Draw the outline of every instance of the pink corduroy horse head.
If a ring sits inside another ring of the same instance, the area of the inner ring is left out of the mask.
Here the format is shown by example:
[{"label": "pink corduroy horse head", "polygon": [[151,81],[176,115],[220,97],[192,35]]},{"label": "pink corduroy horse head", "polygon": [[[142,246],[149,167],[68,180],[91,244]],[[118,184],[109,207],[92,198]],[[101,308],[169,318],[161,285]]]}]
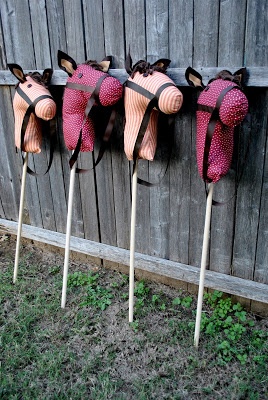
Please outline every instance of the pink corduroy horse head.
[{"label": "pink corduroy horse head", "polygon": [[12,73],[19,81],[16,87],[16,92],[14,96],[13,103],[15,122],[15,146],[26,152],[41,153],[42,133],[41,119],[47,121],[52,119],[56,113],[56,105],[47,87],[50,82],[52,76],[53,70],[49,68],[44,70],[42,75],[36,71],[25,75],[22,69],[18,64],[7,64]]},{"label": "pink corduroy horse head", "polygon": [[119,80],[107,74],[110,65],[111,57],[106,57],[103,61],[99,63],[95,61],[87,61],[81,64],[77,64],[71,57],[59,50],[58,53],[58,61],[59,67],[69,75],[64,93],[63,102],[63,131],[66,147],[70,150],[74,150],[77,145],[81,130],[81,143],[80,150],[83,152],[92,151],[94,147],[95,135],[95,129],[94,122],[90,114],[87,116],[87,107],[93,99],[93,105],[112,106],[121,99],[123,91],[123,87]]},{"label": "pink corduroy horse head", "polygon": [[196,149],[198,170],[201,177],[205,182],[211,182],[215,183],[227,174],[231,164],[234,144],[234,127],[240,124],[246,116],[248,109],[248,101],[241,88],[246,74],[246,69],[242,68],[233,74],[226,70],[221,71],[215,78],[210,80],[207,86],[203,84],[201,75],[196,71],[190,67],[188,67],[185,74],[186,79],[190,85],[201,89],[202,91],[198,99],[196,116],[197,122],[196,145]]},{"label": "pink corduroy horse head", "polygon": [[166,70],[170,63],[170,60],[162,59],[151,65],[147,61],[141,60],[132,67],[132,61],[129,54],[126,63],[126,69],[130,76],[125,84],[124,104],[126,120],[124,132],[124,147],[127,158],[130,160],[137,158],[152,160],[154,159],[157,143],[157,126],[159,111],[168,114],[173,114],[178,112],[182,104],[183,98],[182,94],[171,79],[166,74]]}]

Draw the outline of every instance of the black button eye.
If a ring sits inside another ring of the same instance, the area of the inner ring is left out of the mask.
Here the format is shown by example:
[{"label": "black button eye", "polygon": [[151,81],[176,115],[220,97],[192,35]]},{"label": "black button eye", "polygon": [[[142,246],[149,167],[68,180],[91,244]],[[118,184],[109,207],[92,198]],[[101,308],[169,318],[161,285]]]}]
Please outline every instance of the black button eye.
[{"label": "black button eye", "polygon": [[32,84],[28,84],[27,86],[28,88],[32,87]]},{"label": "black button eye", "polygon": [[82,78],[83,74],[84,73],[79,73],[78,76],[78,78]]}]

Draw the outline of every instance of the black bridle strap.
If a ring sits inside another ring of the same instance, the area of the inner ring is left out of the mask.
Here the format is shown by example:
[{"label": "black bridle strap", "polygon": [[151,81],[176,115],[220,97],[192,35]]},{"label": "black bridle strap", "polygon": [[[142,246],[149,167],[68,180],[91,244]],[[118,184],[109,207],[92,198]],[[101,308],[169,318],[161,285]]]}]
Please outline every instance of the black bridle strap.
[{"label": "black bridle strap", "polygon": [[242,90],[237,86],[229,86],[227,87],[221,91],[217,99],[216,104],[214,108],[209,107],[198,104],[198,111],[203,111],[210,112],[211,114],[207,129],[205,141],[205,143],[203,161],[203,180],[208,182],[212,181],[207,176],[209,165],[208,159],[212,140],[216,125],[219,120],[220,122],[219,111],[220,107],[225,96],[229,91],[234,89],[238,90]]},{"label": "black bridle strap", "polygon": [[[21,131],[20,147],[22,152],[22,147],[23,147],[26,130],[28,125],[31,114],[34,113],[36,118],[41,119],[36,116],[35,112],[35,108],[38,102],[46,98],[49,98],[53,99],[53,97],[49,95],[42,95],[38,97],[32,102],[28,96],[22,90],[19,85],[16,89],[17,92],[29,105],[25,113],[22,124]],[[43,175],[44,175],[49,171],[52,164],[53,158],[54,147],[52,144],[52,138],[50,134],[50,154],[49,161],[47,169]],[[27,166],[27,171],[30,175],[35,176],[39,176],[40,174],[33,171]],[[25,159],[22,153],[22,160],[24,165]]]},{"label": "black bridle strap", "polygon": [[[77,160],[81,147],[82,143],[82,131],[85,123],[91,111],[93,106],[95,103],[99,104],[99,94],[101,85],[104,79],[110,75],[108,74],[103,74],[96,83],[96,87],[86,86],[70,82],[65,86],[72,89],[85,91],[92,93],[85,108],[84,117],[80,131],[78,141],[75,148],[73,153],[69,161],[70,168],[72,168],[74,164]],[[104,135],[102,139],[102,143],[99,152],[96,162],[95,161],[92,170],[98,165],[102,158],[105,151],[111,135],[114,124],[116,114],[115,109],[113,109],[110,116]],[[84,169],[76,168],[76,173],[85,173],[92,169]]]},{"label": "black bridle strap", "polygon": [[89,85],[85,86],[85,85],[72,82],[67,82],[66,85],[67,88],[78,90],[85,92],[93,93],[91,92],[93,92],[95,88]]},{"label": "black bridle strap", "polygon": [[[143,117],[138,133],[134,147],[133,154],[134,167],[138,158],[140,148],[148,125],[153,108],[158,108],[158,103],[160,95],[167,87],[171,86],[175,86],[172,82],[168,82],[159,87],[155,95],[148,91],[142,87],[128,80],[125,86],[137,92],[150,99]],[[138,183],[150,187],[155,186],[160,183],[151,183],[138,178]],[[167,168],[164,174],[165,175]],[[135,168],[133,168],[133,172],[134,170]]]},{"label": "black bridle strap", "polygon": [[155,96],[155,95],[141,86],[137,84],[134,82],[127,80],[125,84],[127,87],[137,92],[150,100],[152,100]]},{"label": "black bridle strap", "polygon": [[[206,187],[206,182],[212,182],[207,176],[209,165],[208,160],[212,139],[215,130],[216,124],[220,119],[219,114],[219,110],[225,95],[231,90],[235,89],[238,90],[242,90],[237,86],[228,86],[227,88],[223,89],[220,93],[219,97],[217,99],[216,104],[214,108],[200,104],[198,104],[197,111],[202,111],[209,112],[211,115],[208,125],[207,130],[205,142],[204,154],[203,159],[203,179],[205,184],[206,196],[208,193]],[[212,204],[215,206],[221,206],[227,204],[235,195],[228,200],[224,202],[219,202],[212,199]]]}]

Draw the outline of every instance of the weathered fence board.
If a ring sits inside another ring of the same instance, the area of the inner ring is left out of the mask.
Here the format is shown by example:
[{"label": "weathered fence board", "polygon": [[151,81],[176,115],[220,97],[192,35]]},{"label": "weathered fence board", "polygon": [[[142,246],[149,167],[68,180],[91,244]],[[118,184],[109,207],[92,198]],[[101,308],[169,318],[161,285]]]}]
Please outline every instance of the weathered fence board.
[{"label": "weathered fence board", "polygon": [[[205,278],[205,287],[231,294],[240,296],[244,298],[253,300],[268,304],[268,285],[262,284],[212,271],[207,271]],[[137,269],[164,277],[171,278],[173,282],[177,280],[188,282],[195,285],[199,284],[199,268],[147,255],[136,253],[136,261]],[[129,251],[124,249],[75,237],[71,237],[71,250],[83,254],[96,258],[114,262],[118,262],[122,265],[129,266]],[[59,248],[65,248],[65,235],[55,232],[53,232],[31,226],[23,225],[22,230],[22,237]],[[0,219],[0,231],[11,234],[16,235],[17,223]]]},{"label": "weathered fence board", "polygon": [[[268,87],[268,80],[267,67],[252,67],[247,67],[248,78],[247,82],[247,86],[254,87]],[[170,68],[167,70],[167,74],[175,83],[178,87],[189,86],[185,78],[186,65],[185,68]],[[205,84],[219,72],[224,69],[230,69],[230,67],[225,65],[217,67],[196,67],[195,69],[202,75],[204,84]],[[51,81],[51,85],[60,85],[64,86],[66,83],[67,77],[65,72],[60,70],[55,69]],[[17,83],[16,78],[12,75],[10,71],[0,70],[0,85],[14,85]],[[124,83],[128,77],[128,75],[125,69],[110,69],[109,72],[110,74],[120,80],[121,83]],[[231,68],[232,72],[238,70],[242,65],[238,65]],[[134,63],[141,58],[135,57],[131,53]],[[32,69],[25,69],[26,73],[34,70]],[[82,63],[85,60],[81,60]],[[187,65],[188,68],[188,62]]]},{"label": "weathered fence board", "polygon": [[[214,192],[215,199],[228,203],[222,206],[213,208],[211,226],[210,263],[209,269],[227,274],[231,274],[232,255],[232,251],[234,236],[234,230],[236,191],[236,180],[238,179],[236,171],[237,167],[237,151],[239,154],[239,129],[236,128],[234,139],[236,143],[234,153],[233,162],[227,177],[222,179],[216,184]],[[241,1],[240,7],[235,7],[235,0],[220,2],[219,15],[220,13],[219,32],[218,65],[228,65],[233,74],[236,70],[232,66],[239,65],[243,65],[244,37],[246,10],[246,0]],[[240,129],[240,137],[242,141],[244,140],[243,129]],[[225,27],[225,21],[228,21],[228,31]]]},{"label": "weathered fence board", "polygon": [[[230,199],[236,191],[236,182],[242,169],[243,174],[235,197],[222,207],[213,208],[208,269],[208,276],[218,277],[220,271],[234,292],[235,275],[268,284],[267,226],[268,222],[267,143],[268,58],[267,33],[267,4],[264,0],[240,1],[238,6],[236,0],[180,0],[149,1],[139,0],[94,1],[90,0],[1,0],[0,5],[1,28],[0,47],[0,144],[2,150],[0,161],[0,218],[17,221],[22,164],[20,154],[14,150],[14,121],[12,103],[16,79],[7,68],[6,62],[20,64],[26,72],[54,67],[51,90],[58,106],[58,115],[50,126],[55,130],[56,142],[53,165],[48,174],[37,178],[27,176],[24,222],[38,228],[65,233],[70,172],[69,165],[70,152],[66,149],[62,132],[61,108],[63,91],[68,75],[58,67],[57,50],[66,52],[79,63],[89,59],[101,60],[106,54],[114,57],[110,74],[124,83],[129,76],[123,67],[129,48],[134,63],[143,58],[151,62],[163,57],[172,59],[167,74],[183,92],[184,104],[175,119],[174,139],[168,172],[158,187],[150,188],[138,186],[136,232],[136,251],[152,273],[156,264],[146,259],[155,255],[166,262],[166,270],[177,271],[172,262],[190,265],[180,276],[186,277],[188,288],[193,283],[197,283],[203,235],[206,197],[203,183],[197,172],[195,142],[196,137],[195,116],[197,91],[189,88],[185,78],[185,69],[191,65],[200,72],[205,84],[222,69],[234,71],[246,65],[248,74],[246,93],[249,99],[250,113],[236,134],[234,158],[230,171],[216,186],[214,194],[216,200],[223,201]],[[94,171],[76,177],[71,237],[84,238],[108,247],[114,254],[103,258],[104,264],[112,262],[119,263],[128,255],[116,249],[129,249],[131,198],[132,163],[127,160],[124,153],[124,111],[120,104],[111,142],[101,162]],[[139,161],[139,178],[158,182],[169,158],[166,129],[159,132],[159,144],[154,162]],[[41,155],[30,156],[30,165],[43,172],[48,164],[48,144],[45,139]],[[101,134],[98,130],[96,138],[96,147],[92,153],[79,155],[78,164],[91,169],[97,157]],[[249,137],[249,152],[243,167]],[[237,295],[242,293],[237,286]],[[157,271],[164,271],[163,265]]]}]

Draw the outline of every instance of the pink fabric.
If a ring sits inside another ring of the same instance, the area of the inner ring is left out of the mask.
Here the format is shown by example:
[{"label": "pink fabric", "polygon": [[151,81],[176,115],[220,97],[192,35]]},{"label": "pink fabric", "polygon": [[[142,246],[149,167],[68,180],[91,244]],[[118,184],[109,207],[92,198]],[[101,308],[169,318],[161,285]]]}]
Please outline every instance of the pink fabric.
[{"label": "pink fabric", "polygon": [[[126,87],[125,90],[124,100],[126,121],[124,132],[124,147],[126,155],[129,160],[133,160],[133,152],[139,129],[147,106],[150,100],[137,92],[130,88]],[[158,110],[154,109],[151,114],[148,126],[143,139],[139,152],[139,158],[153,161],[157,144],[157,132]],[[158,106],[160,110],[166,114],[172,114],[178,112],[182,104],[183,98],[182,94],[176,86],[169,86],[161,93]],[[137,71],[133,79],[129,77],[129,80],[141,86],[152,93],[155,94],[159,87],[168,82],[173,83],[169,77],[160,72],[154,71],[152,75],[144,76]]]},{"label": "pink fabric", "polygon": [[[40,118],[44,120],[50,120],[56,115],[56,104],[52,98],[45,98],[37,103],[35,109],[36,117],[32,112],[29,120],[25,134],[22,150],[26,152],[39,153],[41,152],[42,136],[41,124],[39,119],[36,116]],[[18,149],[21,145],[21,131],[24,115],[29,105],[16,91],[13,101],[13,105],[15,120],[15,144]],[[44,95],[51,95],[49,91],[45,87],[33,80],[30,76],[26,76],[26,82],[18,84],[20,87],[27,96],[33,101],[38,97]]]},{"label": "pink fabric", "polygon": [[[65,90],[63,100],[63,130],[66,147],[70,150],[74,150],[78,141],[84,118],[84,112],[91,93],[77,90],[66,87]],[[102,106],[113,106],[122,96],[123,87],[120,82],[116,78],[109,76],[103,80],[100,88],[99,99]],[[104,73],[95,69],[88,65],[80,63],[72,76],[68,78],[67,82],[72,82],[93,87],[95,87],[98,80]],[[92,151],[94,147],[95,133],[93,120],[89,116],[84,124],[82,132],[82,138],[81,151],[83,152]]]},{"label": "pink fabric", "polygon": [[[227,174],[231,164],[233,151],[233,147],[234,127],[242,122],[246,115],[248,110],[248,101],[244,93],[240,90],[232,89],[225,95],[221,105],[219,113],[220,119],[216,124],[209,153],[207,177],[211,182],[215,183],[220,180],[223,176]],[[203,180],[203,163],[205,143],[207,129],[211,114],[204,111],[197,111],[197,128],[196,145],[198,172]],[[218,79],[211,82],[200,95],[198,100],[198,104],[209,106],[214,108],[218,97],[223,89],[229,86],[239,87],[234,83],[226,80]]]}]

